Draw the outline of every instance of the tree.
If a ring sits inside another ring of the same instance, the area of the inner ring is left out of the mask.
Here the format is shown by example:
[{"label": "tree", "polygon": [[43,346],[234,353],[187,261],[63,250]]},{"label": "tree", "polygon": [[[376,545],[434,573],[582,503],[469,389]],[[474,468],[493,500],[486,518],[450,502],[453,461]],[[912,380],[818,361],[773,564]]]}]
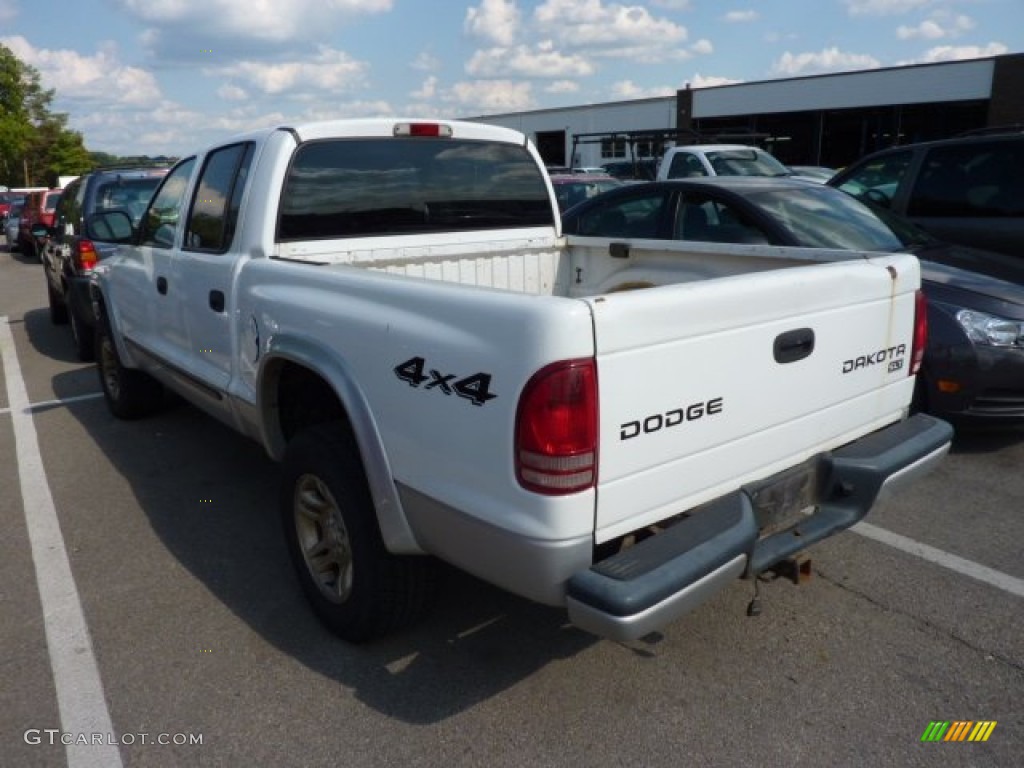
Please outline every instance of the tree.
[{"label": "tree", "polygon": [[81,134],[68,128],[68,114],[51,112],[54,90],[42,88],[39,72],[21,61],[7,48],[0,43],[0,184],[11,186],[51,186],[59,175],[79,175],[92,167],[91,159],[84,145]]}]

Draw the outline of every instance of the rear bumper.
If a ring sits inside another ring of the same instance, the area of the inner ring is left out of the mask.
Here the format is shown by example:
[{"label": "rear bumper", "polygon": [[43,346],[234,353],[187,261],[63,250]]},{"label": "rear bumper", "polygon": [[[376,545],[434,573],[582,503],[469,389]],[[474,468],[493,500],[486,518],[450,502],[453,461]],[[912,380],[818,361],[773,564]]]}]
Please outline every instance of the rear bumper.
[{"label": "rear bumper", "polygon": [[934,468],[948,452],[953,432],[949,424],[921,413],[806,463],[798,478],[817,478],[813,484],[813,512],[782,530],[767,534],[765,511],[796,487],[785,478],[796,477],[792,472],[737,491],[701,507],[665,531],[571,576],[566,599],[570,621],[579,627],[612,640],[638,639],[687,613],[737,577],[756,574],[863,519],[876,501],[905,487]]}]

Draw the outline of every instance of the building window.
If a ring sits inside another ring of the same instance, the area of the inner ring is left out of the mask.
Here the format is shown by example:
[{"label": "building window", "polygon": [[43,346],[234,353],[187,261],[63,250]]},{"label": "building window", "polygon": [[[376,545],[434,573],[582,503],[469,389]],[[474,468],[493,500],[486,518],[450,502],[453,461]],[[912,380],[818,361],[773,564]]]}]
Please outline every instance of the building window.
[{"label": "building window", "polygon": [[613,158],[626,158],[626,143],[624,138],[616,138],[614,139],[602,139],[601,144],[601,155],[602,159]]}]

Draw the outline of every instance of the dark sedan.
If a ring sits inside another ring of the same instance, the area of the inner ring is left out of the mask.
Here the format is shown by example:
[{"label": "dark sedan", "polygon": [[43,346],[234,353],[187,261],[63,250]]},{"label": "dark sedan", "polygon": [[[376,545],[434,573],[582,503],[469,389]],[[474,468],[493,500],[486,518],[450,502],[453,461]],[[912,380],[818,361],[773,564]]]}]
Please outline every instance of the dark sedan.
[{"label": "dark sedan", "polygon": [[929,340],[919,384],[918,403],[925,410],[964,425],[1024,424],[1024,272],[1010,257],[939,242],[908,222],[886,211],[877,211],[835,188],[784,178],[719,177],[706,179],[657,182],[617,189],[577,205],[563,215],[563,230],[568,234],[631,238],[670,239],[882,251],[909,251],[921,258],[923,287],[929,300]]}]

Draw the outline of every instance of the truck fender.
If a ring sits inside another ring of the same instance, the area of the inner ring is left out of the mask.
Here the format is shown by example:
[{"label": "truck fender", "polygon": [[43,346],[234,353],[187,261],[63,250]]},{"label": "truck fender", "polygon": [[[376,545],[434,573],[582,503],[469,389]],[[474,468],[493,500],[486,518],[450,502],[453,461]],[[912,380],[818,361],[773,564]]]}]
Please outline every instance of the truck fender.
[{"label": "truck fender", "polygon": [[407,521],[378,428],[368,402],[347,363],[328,348],[308,339],[277,334],[268,341],[268,348],[261,361],[257,375],[257,402],[260,436],[269,455],[279,461],[283,456],[287,440],[281,429],[277,396],[279,375],[286,361],[301,366],[317,376],[331,388],[345,410],[360,452],[383,541],[387,550],[393,554],[426,554],[415,537]]}]

